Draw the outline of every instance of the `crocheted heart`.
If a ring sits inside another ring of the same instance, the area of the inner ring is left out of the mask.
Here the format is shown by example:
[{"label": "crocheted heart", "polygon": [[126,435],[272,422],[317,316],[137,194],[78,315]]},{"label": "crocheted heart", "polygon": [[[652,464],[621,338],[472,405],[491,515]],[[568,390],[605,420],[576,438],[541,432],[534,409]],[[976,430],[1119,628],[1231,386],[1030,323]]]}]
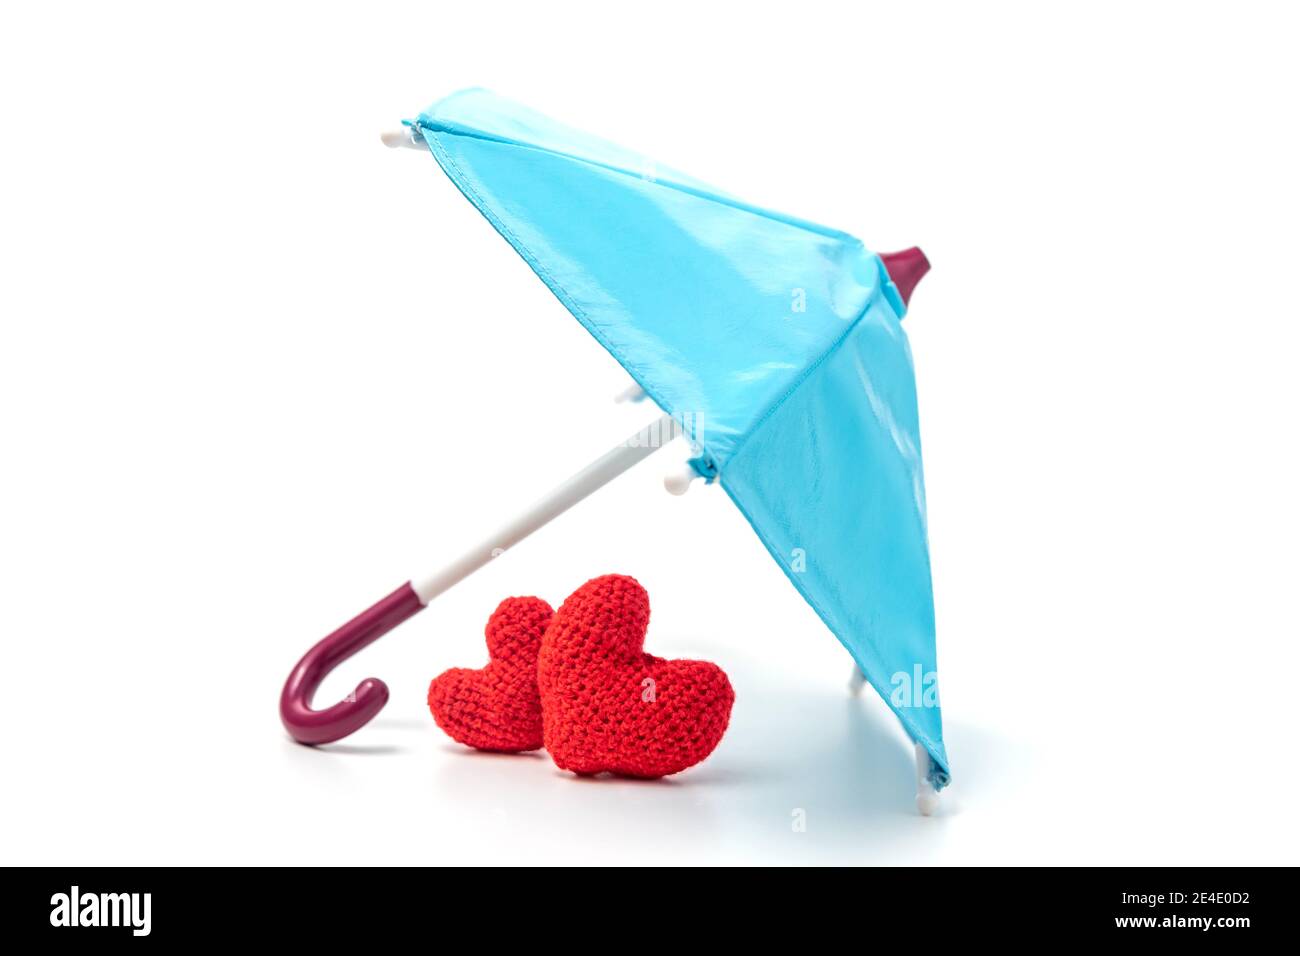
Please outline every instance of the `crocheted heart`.
[{"label": "crocheted heart", "polygon": [[642,651],[649,618],[649,596],[634,578],[609,574],[587,582],[565,600],[545,633],[538,662],[538,682],[542,700],[544,743],[557,766],[583,775],[608,771],[629,776],[655,778],[679,772],[700,762],[714,750],[728,725],[734,694],[725,672],[710,662],[662,659]]},{"label": "crocheted heart", "polygon": [[543,743],[541,706],[537,685],[537,661],[542,637],[555,612],[545,601],[535,597],[515,597],[504,600],[488,620],[485,631],[490,662],[481,669],[451,668],[433,680],[429,686],[428,703],[437,725],[456,741],[482,751],[515,752],[539,749]]}]

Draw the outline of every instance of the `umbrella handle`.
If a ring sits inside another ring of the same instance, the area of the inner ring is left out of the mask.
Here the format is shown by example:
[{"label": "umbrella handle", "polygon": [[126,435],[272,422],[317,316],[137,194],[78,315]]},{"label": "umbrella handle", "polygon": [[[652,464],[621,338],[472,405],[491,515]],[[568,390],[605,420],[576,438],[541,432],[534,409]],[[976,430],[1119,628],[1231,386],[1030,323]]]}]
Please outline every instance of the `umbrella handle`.
[{"label": "umbrella handle", "polygon": [[344,700],[324,710],[312,710],[311,701],[318,686],[335,667],[426,607],[430,601],[682,433],[683,429],[671,415],[663,415],[588,465],[469,551],[429,577],[405,584],[324,638],[306,653],[288,677],[281,694],[280,709],[281,722],[294,740],[309,745],[328,743],[350,735],[371,720],[388,702],[388,688],[382,681],[368,677]]},{"label": "umbrella handle", "polygon": [[390,694],[385,683],[376,678],[367,678],[344,700],[324,710],[311,710],[311,701],[319,685],[335,667],[425,607],[408,582],[327,636],[306,653],[291,673],[283,688],[280,703],[281,719],[289,734],[300,743],[311,745],[327,743],[349,735],[371,720],[387,703]]}]

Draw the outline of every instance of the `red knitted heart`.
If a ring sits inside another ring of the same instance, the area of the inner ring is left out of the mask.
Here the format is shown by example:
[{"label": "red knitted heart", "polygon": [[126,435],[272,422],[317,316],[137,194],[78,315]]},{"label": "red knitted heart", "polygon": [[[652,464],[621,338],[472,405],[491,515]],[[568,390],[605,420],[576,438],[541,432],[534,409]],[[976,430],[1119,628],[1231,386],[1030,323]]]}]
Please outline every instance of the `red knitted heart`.
[{"label": "red knitted heart", "polygon": [[545,633],[538,663],[538,681],[542,699],[544,743],[557,766],[583,775],[607,771],[630,776],[652,778],[673,774],[699,763],[715,749],[728,724],[734,693],[724,671],[710,662],[664,659],[642,652],[649,616],[648,595],[634,578],[609,574],[587,582],[565,600]]},{"label": "red knitted heart", "polygon": [[481,669],[452,668],[431,681],[427,702],[438,726],[456,741],[477,749],[502,752],[517,752],[537,749],[543,745],[541,705],[537,687],[537,662],[542,636],[554,613],[549,605],[537,597],[515,597],[504,600],[488,620],[485,630],[490,662]]}]

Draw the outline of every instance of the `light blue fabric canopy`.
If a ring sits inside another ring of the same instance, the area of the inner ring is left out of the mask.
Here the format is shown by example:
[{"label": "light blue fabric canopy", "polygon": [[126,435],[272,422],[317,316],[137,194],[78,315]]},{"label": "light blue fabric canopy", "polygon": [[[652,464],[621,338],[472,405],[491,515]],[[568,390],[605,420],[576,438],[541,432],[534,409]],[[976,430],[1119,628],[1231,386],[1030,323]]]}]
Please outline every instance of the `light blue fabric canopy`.
[{"label": "light blue fabric canopy", "polygon": [[663,410],[692,425],[701,452],[696,469],[720,482],[783,570],[931,758],[930,782],[942,788],[949,774],[937,697],[934,618],[914,377],[907,340],[900,323],[906,307],[880,258],[849,234],[745,204],[691,178],[482,90],[467,90],[433,104],[412,123],[446,173],[573,314]]}]

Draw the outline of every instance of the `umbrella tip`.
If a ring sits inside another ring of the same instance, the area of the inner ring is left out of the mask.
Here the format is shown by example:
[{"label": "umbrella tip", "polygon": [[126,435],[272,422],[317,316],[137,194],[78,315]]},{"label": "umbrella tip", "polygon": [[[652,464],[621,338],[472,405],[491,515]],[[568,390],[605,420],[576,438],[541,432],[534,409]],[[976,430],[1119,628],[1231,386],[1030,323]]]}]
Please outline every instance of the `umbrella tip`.
[{"label": "umbrella tip", "polygon": [[911,295],[919,282],[930,269],[930,263],[922,251],[916,246],[894,253],[879,254],[881,259],[891,279],[897,288],[905,306],[909,303]]},{"label": "umbrella tip", "polygon": [[424,141],[421,135],[417,133],[413,127],[404,127],[398,129],[386,131],[380,134],[381,143],[390,148],[396,148],[403,147],[419,149],[424,149]]}]

